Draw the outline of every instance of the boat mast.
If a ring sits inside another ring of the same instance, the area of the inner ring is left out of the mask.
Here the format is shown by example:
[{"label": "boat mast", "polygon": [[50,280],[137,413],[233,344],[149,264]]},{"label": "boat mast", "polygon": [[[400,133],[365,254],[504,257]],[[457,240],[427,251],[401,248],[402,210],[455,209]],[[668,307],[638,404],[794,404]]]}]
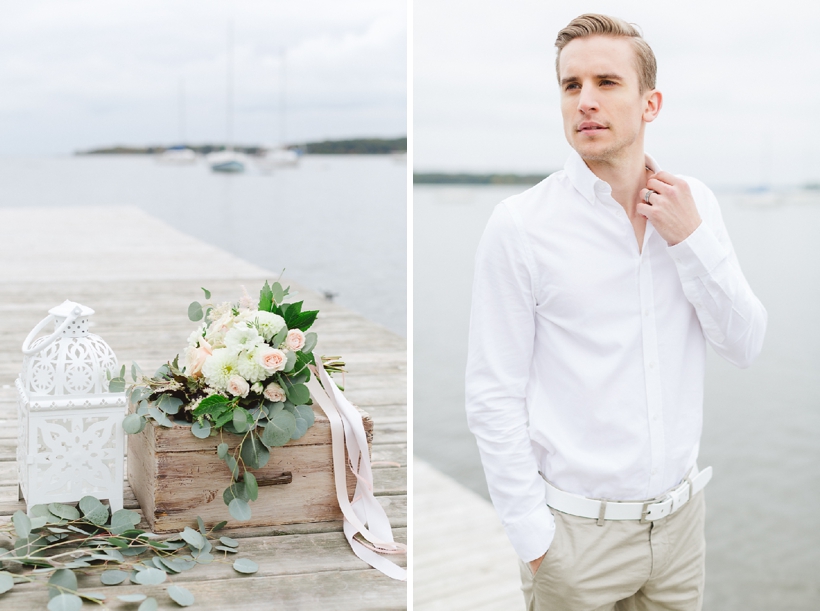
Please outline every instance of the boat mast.
[{"label": "boat mast", "polygon": [[280,120],[279,149],[286,149],[286,61],[286,50],[283,46],[280,50]]},{"label": "boat mast", "polygon": [[229,152],[233,150],[232,139],[232,125],[233,103],[232,95],[233,81],[232,67],[233,65],[233,21],[231,20],[228,25],[227,69],[227,85],[226,89],[227,93],[226,107],[227,113],[226,123],[227,139],[226,148]]}]

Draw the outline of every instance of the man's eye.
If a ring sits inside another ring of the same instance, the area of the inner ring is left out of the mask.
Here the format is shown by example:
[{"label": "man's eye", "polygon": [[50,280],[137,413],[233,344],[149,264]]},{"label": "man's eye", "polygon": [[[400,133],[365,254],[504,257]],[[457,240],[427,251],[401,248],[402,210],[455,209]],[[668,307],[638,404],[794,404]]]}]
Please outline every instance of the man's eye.
[{"label": "man's eye", "polygon": [[570,90],[579,88],[579,85],[576,83],[571,83],[566,86],[565,90]]},{"label": "man's eye", "polygon": [[607,80],[606,79],[601,81],[601,85],[613,85],[617,84],[613,81],[609,80]]}]

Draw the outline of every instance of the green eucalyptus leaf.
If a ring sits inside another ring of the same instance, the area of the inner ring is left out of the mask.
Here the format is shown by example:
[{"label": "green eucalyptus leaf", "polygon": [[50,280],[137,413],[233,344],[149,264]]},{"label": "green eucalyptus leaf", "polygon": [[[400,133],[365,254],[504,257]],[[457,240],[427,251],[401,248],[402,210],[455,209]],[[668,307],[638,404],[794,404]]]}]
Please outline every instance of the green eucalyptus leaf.
[{"label": "green eucalyptus leaf", "polygon": [[239,521],[246,521],[250,519],[252,514],[250,507],[246,501],[240,498],[234,498],[228,505],[229,512],[233,518]]},{"label": "green eucalyptus leaf", "polygon": [[[76,591],[78,587],[77,579],[73,571],[69,569],[62,568],[55,571],[53,575],[49,578],[48,583],[51,586],[58,586],[61,588],[68,590]],[[59,588],[53,587],[49,587],[49,597],[52,598],[61,594],[62,592]]]},{"label": "green eucalyptus leaf", "polygon": [[232,479],[236,479],[238,477],[239,469],[238,464],[236,460],[232,455],[228,454],[224,459],[231,473]]},{"label": "green eucalyptus leaf", "polygon": [[13,576],[9,573],[5,571],[0,571],[0,595],[12,589],[14,585],[14,581]]},{"label": "green eucalyptus leaf", "polygon": [[227,525],[227,521],[221,521],[212,528],[212,532],[218,531],[222,529]]},{"label": "green eucalyptus leaf", "polygon": [[[114,535],[123,535],[128,531],[133,529],[135,525],[139,523],[140,519],[140,516],[137,512],[125,509],[120,509],[111,516],[111,525],[109,529]],[[119,547],[123,547],[115,543],[113,543]]]},{"label": "green eucalyptus leaf", "polygon": [[294,384],[292,385],[285,385],[285,391],[289,400],[295,405],[302,405],[307,403],[310,398],[310,393],[306,385],[302,384]]},{"label": "green eucalyptus leaf", "polygon": [[270,458],[270,453],[267,447],[263,444],[255,433],[251,433],[243,441],[240,448],[240,455],[246,466],[252,469],[258,469],[264,467],[268,462]]},{"label": "green eucalyptus leaf", "polygon": [[210,299],[211,297],[211,292],[203,287],[201,287],[201,289],[204,293],[204,295],[206,299]]},{"label": "green eucalyptus leaf", "polygon": [[314,332],[309,332],[305,334],[305,343],[300,352],[307,353],[312,352],[316,345],[318,340],[318,335]]},{"label": "green eucalyptus leaf", "polygon": [[215,548],[214,549],[227,552],[234,553],[238,553],[238,549],[226,546],[215,546]]},{"label": "green eucalyptus leaf", "polygon": [[189,305],[188,310],[188,316],[191,321],[196,322],[201,321],[204,315],[201,304],[195,300]]},{"label": "green eucalyptus leaf", "polygon": [[41,528],[47,524],[49,519],[44,516],[40,517],[31,517],[30,520],[32,532],[33,531]]},{"label": "green eucalyptus leaf", "polygon": [[144,594],[140,593],[135,593],[131,594],[127,594],[119,595],[116,598],[124,602],[132,603],[135,602],[140,602],[146,599],[148,597]]},{"label": "green eucalyptus leaf", "polygon": [[205,439],[209,437],[211,430],[211,424],[207,419],[203,419],[201,423],[198,421],[193,422],[191,427],[191,431],[194,436],[200,439]]},{"label": "green eucalyptus leaf", "polygon": [[181,534],[181,536],[190,547],[197,549],[201,549],[205,546],[206,540],[199,532],[189,527],[186,527]]},{"label": "green eucalyptus leaf", "polygon": [[205,525],[204,522],[200,516],[197,516],[196,518],[199,531],[203,536],[207,536],[207,530]]},{"label": "green eucalyptus leaf", "polygon": [[185,607],[192,605],[195,601],[193,594],[188,590],[180,586],[173,585],[168,587],[167,592],[173,601],[179,605]]},{"label": "green eucalyptus leaf", "polygon": [[283,446],[289,441],[296,430],[296,421],[294,416],[288,411],[284,409],[273,414],[267,423],[261,438],[263,443],[269,447]]},{"label": "green eucalyptus leaf", "polygon": [[156,406],[151,406],[153,407],[149,407],[148,411],[150,415],[156,422],[162,426],[168,428],[172,428],[173,424],[168,418],[166,414]]},{"label": "green eucalyptus leaf", "polygon": [[239,546],[239,542],[231,538],[226,536],[223,536],[219,539],[224,545],[235,548]]},{"label": "green eucalyptus leaf", "polygon": [[288,373],[293,371],[295,365],[297,361],[297,357],[295,352],[289,351],[286,355],[286,361],[282,372]]},{"label": "green eucalyptus leaf", "polygon": [[149,597],[139,606],[138,611],[157,611],[158,607],[158,603],[155,598]]},{"label": "green eucalyptus leaf", "polygon": [[233,564],[233,568],[238,572],[246,574],[252,574],[258,572],[258,564],[249,559],[245,558],[237,558]]},{"label": "green eucalyptus leaf", "polygon": [[23,538],[27,538],[31,532],[32,527],[30,518],[21,510],[16,510],[12,517],[12,521],[18,537]]},{"label": "green eucalyptus leaf", "polygon": [[223,491],[223,499],[226,505],[229,505],[234,498],[238,498],[245,501],[249,501],[249,498],[246,486],[244,482],[236,482]]},{"label": "green eucalyptus leaf", "polygon": [[237,407],[234,411],[232,420],[234,428],[238,433],[242,433],[248,430],[253,422],[253,418],[248,411],[241,407]]},{"label": "green eucalyptus leaf", "polygon": [[79,611],[82,607],[82,600],[79,596],[72,594],[60,594],[50,600],[47,606],[48,611]]},{"label": "green eucalyptus leaf", "polygon": [[288,331],[288,327],[284,326],[272,339],[270,343],[274,348],[278,348],[285,340],[287,336]]},{"label": "green eucalyptus leaf", "polygon": [[[249,500],[256,501],[258,497],[258,485],[254,474],[249,471],[245,471],[244,476],[244,481]],[[265,448],[266,452],[268,450]]]},{"label": "green eucalyptus leaf", "polygon": [[182,399],[166,394],[161,395],[157,404],[160,410],[170,415],[177,414],[183,403]]},{"label": "green eucalyptus leaf", "polygon": [[214,559],[214,557],[211,553],[207,552],[203,552],[195,556],[196,563],[201,564],[207,564],[211,563]]},{"label": "green eucalyptus leaf", "polygon": [[67,520],[75,520],[80,518],[80,513],[75,507],[68,505],[57,503],[52,503],[48,505],[48,510],[54,515]]},{"label": "green eucalyptus leaf", "polygon": [[229,449],[229,445],[228,444],[223,442],[224,443],[220,443],[217,447],[217,454],[219,458],[224,460],[224,459],[227,455]]},{"label": "green eucalyptus leaf", "polygon": [[139,434],[144,428],[146,423],[144,417],[135,413],[131,413],[125,417],[122,424],[123,430],[126,434]]},{"label": "green eucalyptus leaf", "polygon": [[108,392],[113,393],[119,393],[124,392],[126,384],[124,378],[116,377],[117,378],[112,378],[109,384]]},{"label": "green eucalyptus leaf", "polygon": [[283,300],[287,292],[284,290],[279,282],[274,282],[270,289],[275,303],[280,304]]},{"label": "green eucalyptus leaf", "polygon": [[138,572],[134,578],[138,584],[145,585],[158,585],[164,582],[167,577],[167,573],[159,569],[153,567],[149,567],[142,571]]}]

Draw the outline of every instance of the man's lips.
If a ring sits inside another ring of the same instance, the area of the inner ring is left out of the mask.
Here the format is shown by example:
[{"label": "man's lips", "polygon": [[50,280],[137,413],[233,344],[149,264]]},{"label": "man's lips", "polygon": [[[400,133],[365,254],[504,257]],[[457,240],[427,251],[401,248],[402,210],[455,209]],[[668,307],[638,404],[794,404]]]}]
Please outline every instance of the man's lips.
[{"label": "man's lips", "polygon": [[583,122],[578,126],[576,131],[583,133],[593,133],[599,131],[608,129],[607,127],[601,124],[593,122]]}]

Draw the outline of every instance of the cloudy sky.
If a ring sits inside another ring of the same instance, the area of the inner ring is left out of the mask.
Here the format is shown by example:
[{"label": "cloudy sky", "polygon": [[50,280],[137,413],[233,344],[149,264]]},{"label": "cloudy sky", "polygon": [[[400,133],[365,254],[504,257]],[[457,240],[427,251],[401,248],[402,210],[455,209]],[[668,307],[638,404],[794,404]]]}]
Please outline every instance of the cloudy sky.
[{"label": "cloudy sky", "polygon": [[414,122],[416,170],[545,171],[562,167],[569,150],[563,135],[554,67],[556,33],[574,17],[587,11],[614,14],[639,25],[659,60],[658,87],[665,95],[662,114],[647,130],[647,148],[665,169],[698,177],[713,185],[801,184],[820,181],[820,35],[820,5],[792,0],[767,1],[697,0],[676,3],[620,0],[562,1],[414,0]]},{"label": "cloudy sky", "polygon": [[102,145],[168,143],[180,138],[179,106],[181,81],[185,92],[184,134],[190,142],[224,141],[226,134],[226,73],[228,28],[234,22],[235,107],[234,140],[243,143],[278,143],[281,50],[286,49],[288,141],[359,136],[394,136],[406,134],[406,82],[407,6],[405,0],[301,0],[294,2],[267,0],[204,1],[196,0],[38,0],[4,4],[0,35],[0,154],[53,154]]}]

